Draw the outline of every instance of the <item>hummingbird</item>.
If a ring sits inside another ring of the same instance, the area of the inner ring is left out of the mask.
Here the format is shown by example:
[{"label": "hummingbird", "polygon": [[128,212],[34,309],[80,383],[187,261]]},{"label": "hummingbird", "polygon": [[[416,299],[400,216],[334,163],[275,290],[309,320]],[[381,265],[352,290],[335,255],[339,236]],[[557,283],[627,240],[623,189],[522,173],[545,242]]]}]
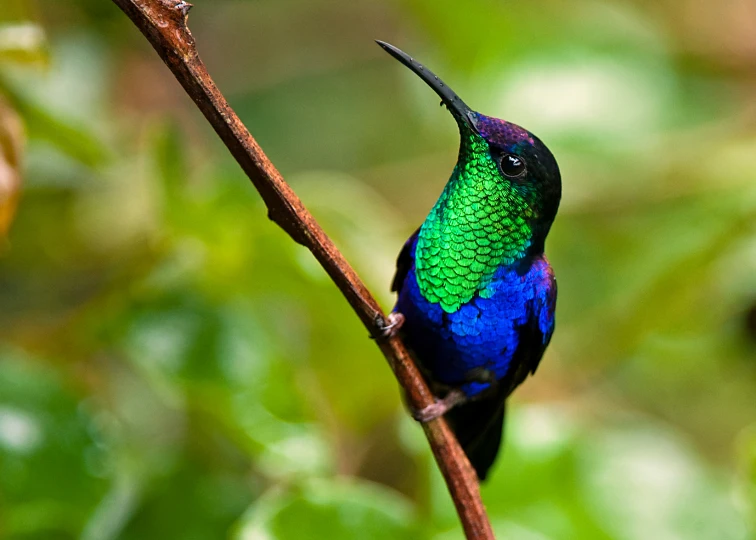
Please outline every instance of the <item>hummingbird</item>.
[{"label": "hummingbird", "polygon": [[401,50],[385,42],[376,41],[385,51],[417,75],[435,91],[458,125],[460,136],[459,158],[443,191],[421,226],[409,238],[399,253],[391,289],[399,295],[384,329],[385,336],[400,334],[437,398],[434,404],[413,413],[416,419],[425,423],[444,414],[481,481],[485,479],[501,447],[506,398],[537,368],[554,331],[557,288],[554,272],[544,253],[544,243],[558,210],[561,194],[561,176],[554,156],[539,138],[518,125],[473,111],[436,75]]}]

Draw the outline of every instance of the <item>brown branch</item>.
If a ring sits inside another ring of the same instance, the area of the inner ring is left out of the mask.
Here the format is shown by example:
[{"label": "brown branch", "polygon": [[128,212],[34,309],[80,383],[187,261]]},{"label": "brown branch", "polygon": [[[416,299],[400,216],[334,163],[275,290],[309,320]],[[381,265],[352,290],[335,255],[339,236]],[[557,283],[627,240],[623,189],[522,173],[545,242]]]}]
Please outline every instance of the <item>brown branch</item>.
[{"label": "brown branch", "polygon": [[[139,28],[210,123],[260,193],[268,209],[270,219],[279,225],[296,241],[310,250],[340,290],[376,341],[407,396],[410,406],[418,410],[433,403],[434,398],[399,337],[384,339],[380,332],[385,323],[385,317],[380,307],[358,276],[266,156],[224,98],[209,75],[196,50],[194,39],[187,26],[187,14],[192,5],[180,0],[113,0]],[[422,425],[438,465],[446,481],[467,537],[478,539],[493,539],[493,533],[480,496],[477,476],[445,420],[441,418]]]}]

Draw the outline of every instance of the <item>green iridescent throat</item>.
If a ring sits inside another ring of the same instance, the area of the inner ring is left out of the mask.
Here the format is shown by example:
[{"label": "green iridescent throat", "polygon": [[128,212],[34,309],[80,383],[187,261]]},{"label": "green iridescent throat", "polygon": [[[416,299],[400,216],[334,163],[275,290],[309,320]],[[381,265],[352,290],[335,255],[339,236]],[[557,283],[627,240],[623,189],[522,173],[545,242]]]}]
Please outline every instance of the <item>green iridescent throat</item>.
[{"label": "green iridescent throat", "polygon": [[486,299],[493,293],[487,288],[498,268],[511,263],[524,256],[531,242],[532,232],[528,222],[532,214],[529,191],[503,176],[490,154],[488,143],[476,133],[465,133],[463,137],[459,160],[446,187],[420,229],[416,251],[416,275],[421,292],[428,301],[439,304],[447,313],[453,313],[477,294]]}]

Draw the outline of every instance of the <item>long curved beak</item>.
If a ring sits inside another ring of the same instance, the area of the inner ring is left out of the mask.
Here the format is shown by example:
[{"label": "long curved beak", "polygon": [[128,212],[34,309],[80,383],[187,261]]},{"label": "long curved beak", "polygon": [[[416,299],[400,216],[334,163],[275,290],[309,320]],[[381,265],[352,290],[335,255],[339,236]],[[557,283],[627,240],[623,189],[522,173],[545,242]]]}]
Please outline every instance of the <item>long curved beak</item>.
[{"label": "long curved beak", "polygon": [[436,92],[441,99],[443,103],[459,123],[477,132],[475,113],[460,99],[458,95],[437,76],[420,63],[396,47],[388,43],[376,39],[376,43],[379,45],[387,52],[417,75]]}]

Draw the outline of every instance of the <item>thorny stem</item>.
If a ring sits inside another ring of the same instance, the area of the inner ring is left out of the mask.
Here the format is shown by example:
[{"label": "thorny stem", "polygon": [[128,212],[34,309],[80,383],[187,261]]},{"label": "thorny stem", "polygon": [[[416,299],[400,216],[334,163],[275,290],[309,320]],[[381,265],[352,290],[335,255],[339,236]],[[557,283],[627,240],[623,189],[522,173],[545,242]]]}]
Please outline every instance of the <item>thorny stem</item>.
[{"label": "thorny stem", "polygon": [[[340,290],[376,341],[405,392],[411,409],[421,410],[434,403],[434,397],[399,337],[383,337],[382,332],[387,319],[376,301],[355,272],[266,156],[219,91],[198,55],[193,37],[187,25],[187,17],[191,4],[178,0],[113,0],[142,32],[204,115],[260,193],[268,209],[269,218],[279,225],[296,241],[310,250]],[[478,539],[494,539],[493,533],[480,496],[478,479],[466,456],[443,417],[423,424],[427,439],[453,499],[467,538]]]}]

